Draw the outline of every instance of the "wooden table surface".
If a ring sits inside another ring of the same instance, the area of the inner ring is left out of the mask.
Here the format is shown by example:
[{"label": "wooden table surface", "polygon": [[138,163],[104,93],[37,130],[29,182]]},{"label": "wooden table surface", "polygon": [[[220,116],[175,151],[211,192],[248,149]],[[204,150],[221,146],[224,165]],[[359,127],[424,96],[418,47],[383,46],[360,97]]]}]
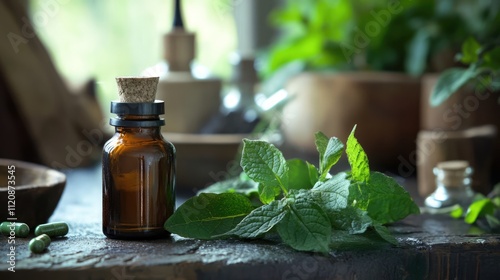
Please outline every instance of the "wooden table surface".
[{"label": "wooden table surface", "polygon": [[[469,233],[469,226],[460,221],[441,215],[422,215],[410,217],[390,227],[401,244],[397,247],[385,245],[370,249],[343,251],[333,251],[326,255],[298,252],[276,242],[268,241],[245,242],[236,240],[208,241],[185,239],[175,236],[169,239],[146,241],[125,241],[108,239],[101,233],[101,183],[100,166],[67,171],[68,179],[65,191],[51,221],[63,220],[69,223],[70,231],[66,237],[54,240],[47,251],[42,254],[31,254],[27,246],[30,239],[17,238],[15,273],[8,271],[7,255],[10,246],[5,237],[0,237],[0,279],[216,279],[496,279],[500,272],[500,235],[489,234],[477,235]],[[404,185],[415,183],[408,180]]]}]

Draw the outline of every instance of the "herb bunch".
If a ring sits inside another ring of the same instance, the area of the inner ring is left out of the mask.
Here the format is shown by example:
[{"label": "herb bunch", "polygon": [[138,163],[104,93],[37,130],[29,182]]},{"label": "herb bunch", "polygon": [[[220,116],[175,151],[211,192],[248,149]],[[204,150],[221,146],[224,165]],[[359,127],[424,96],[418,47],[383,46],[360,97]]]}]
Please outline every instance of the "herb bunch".
[{"label": "herb bunch", "polygon": [[[217,183],[198,195],[187,200],[165,223],[166,230],[184,237],[203,239],[218,239],[234,237],[242,239],[264,238],[272,233],[277,233],[282,241],[293,248],[302,251],[327,252],[333,248],[338,248],[362,236],[381,239],[393,244],[398,244],[396,240],[384,225],[402,219],[411,214],[419,214],[419,209],[410,196],[394,179],[378,172],[371,172],[366,154],[354,135],[355,126],[347,140],[346,154],[352,170],[331,176],[328,171],[337,163],[344,151],[344,145],[337,137],[329,138],[319,131],[315,136],[315,142],[319,155],[319,168],[308,162],[298,159],[286,160],[281,152],[273,145],[264,141],[244,139],[241,162],[244,173],[238,178],[228,181]],[[253,204],[249,197],[256,193],[261,202],[257,205]],[[215,191],[220,193],[211,193],[205,191]]]}]

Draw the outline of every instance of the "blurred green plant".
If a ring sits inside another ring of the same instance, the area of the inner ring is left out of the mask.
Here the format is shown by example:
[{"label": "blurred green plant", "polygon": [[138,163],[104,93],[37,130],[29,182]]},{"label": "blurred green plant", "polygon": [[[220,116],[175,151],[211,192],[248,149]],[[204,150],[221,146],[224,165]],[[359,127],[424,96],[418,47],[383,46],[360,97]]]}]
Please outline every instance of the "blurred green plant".
[{"label": "blurred green plant", "polygon": [[[385,1],[351,0],[286,0],[283,6],[270,15],[270,21],[281,31],[281,36],[265,55],[262,73],[265,78],[269,78],[278,73],[282,76],[288,71],[290,75],[302,70],[365,70],[406,72],[413,75],[418,75],[427,71],[442,70],[454,63],[452,57],[459,49],[461,44],[471,33],[481,38],[490,38],[495,31],[495,26],[500,26],[500,3],[482,0],[478,1],[470,0],[455,1],[451,0],[425,0],[415,1],[405,0],[389,2]],[[438,58],[444,58],[445,62],[440,65]],[[446,55],[452,58],[446,61]]]},{"label": "blurred green plant", "polygon": [[339,43],[346,40],[349,35],[349,26],[352,22],[353,11],[352,6],[348,1],[339,1],[321,0],[307,1],[287,0],[285,5],[280,9],[273,12],[270,16],[271,23],[280,29],[281,36],[269,51],[267,62],[264,69],[265,76],[269,75],[285,65],[295,61],[300,61],[312,68],[329,68],[333,65],[338,65],[346,62]]},{"label": "blurred green plant", "polygon": [[466,211],[461,207],[456,208],[449,214],[453,217],[457,219],[463,218],[465,223],[472,224],[477,224],[480,228],[489,232],[500,232],[500,184],[497,184],[494,188],[492,192],[486,197],[481,194],[477,194],[471,204]]},{"label": "blurred green plant", "polygon": [[500,90],[500,37],[493,41],[487,42],[483,46],[471,36],[463,43],[461,53],[457,55],[457,59],[464,64],[469,65],[468,68],[451,68],[445,71],[441,74],[431,95],[430,102],[432,106],[437,106],[441,104],[452,95],[458,91],[462,87],[469,83],[473,83],[479,91],[487,90],[492,91],[496,91]]}]

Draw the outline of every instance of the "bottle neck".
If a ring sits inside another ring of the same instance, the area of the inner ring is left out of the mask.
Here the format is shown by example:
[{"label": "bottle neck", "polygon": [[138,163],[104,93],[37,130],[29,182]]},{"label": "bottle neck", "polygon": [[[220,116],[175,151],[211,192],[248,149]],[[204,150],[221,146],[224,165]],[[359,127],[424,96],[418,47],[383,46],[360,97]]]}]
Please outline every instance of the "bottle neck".
[{"label": "bottle neck", "polygon": [[110,124],[115,127],[136,128],[151,128],[155,127],[159,128],[165,124],[165,121],[157,115],[131,115],[120,114],[115,118],[110,118]]},{"label": "bottle neck", "polygon": [[122,121],[126,124],[116,126],[115,129],[116,133],[131,135],[135,135],[143,137],[153,137],[161,135],[161,129],[160,125],[149,126],[142,126],[138,123],[149,123],[159,121],[160,119],[158,115],[118,115],[118,120]]},{"label": "bottle neck", "polygon": [[122,120],[137,121],[158,120],[160,119],[158,115],[117,115],[118,119]]},{"label": "bottle neck", "polygon": [[123,134],[133,134],[147,136],[158,136],[162,133],[160,127],[132,127],[116,126],[115,128],[115,132]]}]

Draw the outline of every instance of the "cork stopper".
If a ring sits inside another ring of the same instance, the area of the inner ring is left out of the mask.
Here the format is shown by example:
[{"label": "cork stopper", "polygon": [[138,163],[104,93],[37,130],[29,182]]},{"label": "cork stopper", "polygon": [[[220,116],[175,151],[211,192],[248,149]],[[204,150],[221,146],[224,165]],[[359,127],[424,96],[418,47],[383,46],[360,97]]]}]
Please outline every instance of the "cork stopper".
[{"label": "cork stopper", "polygon": [[470,179],[469,176],[474,172],[470,166],[468,161],[460,160],[453,160],[451,161],[447,161],[441,162],[437,164],[434,170],[434,174],[436,175],[436,179],[442,182],[445,186],[450,187],[460,187],[464,185],[464,179],[466,183],[470,183]]},{"label": "cork stopper", "polygon": [[119,102],[134,103],[153,103],[155,100],[157,88],[159,77],[117,77],[116,80],[118,87]]}]

